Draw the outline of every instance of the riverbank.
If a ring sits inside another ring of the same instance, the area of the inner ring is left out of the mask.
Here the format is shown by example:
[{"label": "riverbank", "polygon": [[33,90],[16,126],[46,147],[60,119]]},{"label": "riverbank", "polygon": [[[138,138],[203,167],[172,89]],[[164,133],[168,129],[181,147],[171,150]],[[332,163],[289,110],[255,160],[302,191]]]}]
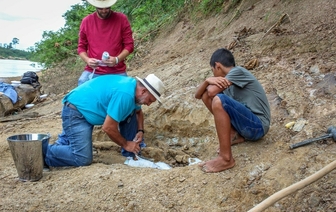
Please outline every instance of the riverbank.
[{"label": "riverbank", "polygon": [[11,56],[8,57],[0,56],[0,59],[9,60],[28,60],[28,58],[13,57]]},{"label": "riverbank", "polygon": [[32,53],[27,51],[17,49],[13,48],[8,48],[0,47],[0,59],[4,59],[19,60],[29,60],[31,57]]}]

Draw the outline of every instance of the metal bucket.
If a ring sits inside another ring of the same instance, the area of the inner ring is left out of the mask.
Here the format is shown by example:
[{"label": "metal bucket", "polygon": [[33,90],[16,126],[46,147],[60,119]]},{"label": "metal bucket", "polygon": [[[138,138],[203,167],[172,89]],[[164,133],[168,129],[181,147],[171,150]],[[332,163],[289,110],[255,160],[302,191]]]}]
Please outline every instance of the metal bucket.
[{"label": "metal bucket", "polygon": [[20,181],[36,181],[40,180],[43,176],[43,164],[44,166],[43,157],[42,145],[45,149],[49,143],[50,135],[48,134],[22,134],[18,135],[14,135],[7,138],[7,139],[11,152],[18,174]]}]

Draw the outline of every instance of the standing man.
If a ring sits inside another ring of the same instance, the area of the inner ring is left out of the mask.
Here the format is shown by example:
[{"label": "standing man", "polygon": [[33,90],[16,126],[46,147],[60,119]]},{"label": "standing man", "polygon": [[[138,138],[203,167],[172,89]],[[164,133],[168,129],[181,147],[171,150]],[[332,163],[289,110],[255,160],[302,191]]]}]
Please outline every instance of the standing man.
[{"label": "standing man", "polygon": [[161,80],[153,74],[149,74],[146,78],[142,79],[115,75],[107,75],[95,78],[77,87],[67,94],[63,99],[62,122],[63,136],[59,137],[55,144],[43,144],[43,150],[44,160],[46,165],[54,167],[65,166],[86,166],[91,164],[93,159],[92,146],[92,133],[94,125],[102,125],[102,129],[108,136],[113,141],[127,151],[135,155],[139,154],[141,148],[140,144],[143,138],[143,115],[137,119],[139,125],[127,125],[126,131],[130,134],[134,131],[138,133],[133,137],[124,137],[121,133],[125,126],[120,123],[127,120],[129,115],[136,109],[142,115],[141,105],[150,105],[157,100],[161,102],[160,97],[165,88]]},{"label": "standing man", "polygon": [[[131,27],[127,17],[123,14],[119,12],[115,12],[111,10],[111,6],[116,3],[116,0],[87,0],[87,2],[96,7],[96,11],[82,19],[79,32],[78,47],[77,51],[82,60],[87,64],[83,72],[78,81],[78,85],[82,84],[90,79],[100,75],[111,74],[127,75],[125,60],[128,55],[133,52],[134,48],[134,40],[133,40]],[[102,59],[103,52],[108,52],[109,57],[106,59]]]},{"label": "standing man", "polygon": [[207,78],[196,90],[195,98],[201,99],[210,112],[213,114],[219,143],[219,153],[217,158],[204,162],[199,165],[204,172],[219,172],[234,167],[235,163],[231,150],[231,145],[243,142],[247,140],[255,141],[263,137],[269,130],[271,117],[269,104],[264,90],[262,86],[252,73],[242,67],[236,66],[234,58],[232,54],[229,50],[223,48],[215,51],[210,60],[210,64],[214,77]]}]

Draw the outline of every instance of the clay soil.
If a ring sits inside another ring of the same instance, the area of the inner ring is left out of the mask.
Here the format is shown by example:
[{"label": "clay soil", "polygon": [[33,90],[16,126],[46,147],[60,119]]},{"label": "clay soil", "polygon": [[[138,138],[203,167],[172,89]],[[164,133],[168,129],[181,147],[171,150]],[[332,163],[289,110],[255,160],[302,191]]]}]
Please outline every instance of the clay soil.
[{"label": "clay soil", "polygon": [[[120,155],[120,148],[107,138],[98,125],[94,131],[94,163],[86,167],[53,168],[48,172],[43,172],[43,178],[35,182],[20,182],[6,138],[12,135],[30,133],[51,133],[50,143],[54,142],[61,131],[61,101],[66,92],[75,87],[83,66],[75,67],[67,63],[41,73],[42,90],[48,94],[48,98],[32,107],[17,113],[38,113],[38,117],[0,123],[0,211],[248,211],[271,195],[312,175],[336,160],[336,144],[331,138],[322,140],[292,150],[288,147],[294,143],[326,134],[327,128],[336,124],[336,0],[298,0],[294,1],[266,0],[243,1],[235,8],[222,8],[228,12],[196,21],[188,16],[183,16],[171,27],[162,33],[153,42],[136,45],[136,56],[129,62],[128,75],[143,77],[152,72],[162,79],[167,88],[162,105],[155,103],[149,107],[144,106],[146,147],[143,151],[143,156],[169,164],[173,169],[166,170],[132,167],[124,164],[125,158]],[[226,171],[210,174],[202,172],[197,165],[188,163],[189,158],[207,160],[215,157],[218,144],[213,119],[200,100],[194,98],[195,89],[201,81],[212,74],[208,61],[213,51],[222,47],[230,48],[234,54],[237,65],[249,67],[251,72],[260,80],[267,94],[271,107],[272,121],[269,133],[258,142],[245,142],[231,147],[237,165]],[[336,173],[335,169],[316,181],[272,204],[266,211],[336,211]],[[290,129],[284,126],[293,121],[297,123]],[[71,64],[78,62],[78,58],[70,58]],[[277,22],[281,24],[266,33]],[[284,14],[285,21],[278,22]]]}]

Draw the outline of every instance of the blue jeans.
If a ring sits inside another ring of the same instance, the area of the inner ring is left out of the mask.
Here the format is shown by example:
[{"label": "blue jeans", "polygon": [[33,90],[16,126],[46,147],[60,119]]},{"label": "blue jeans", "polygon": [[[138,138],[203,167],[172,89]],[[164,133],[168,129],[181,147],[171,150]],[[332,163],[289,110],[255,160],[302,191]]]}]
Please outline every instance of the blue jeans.
[{"label": "blue jeans", "polygon": [[[59,134],[58,139],[54,144],[50,144],[46,147],[43,148],[43,153],[45,157],[45,163],[49,166],[55,167],[64,166],[83,166],[90,165],[93,159],[92,144],[92,132],[94,126],[87,122],[83,115],[77,110],[64,105],[62,113],[62,125],[63,129],[61,134]],[[133,140],[137,132],[137,120],[135,110],[127,119],[119,123],[119,128],[121,135],[129,141]],[[128,157],[134,157],[134,153],[126,151],[122,148],[121,152],[123,156]],[[146,147],[146,145],[143,140],[140,144],[140,148]]]},{"label": "blue jeans", "polygon": [[[86,70],[84,70],[81,75],[79,79],[78,80],[78,86],[91,79],[97,77],[102,75],[97,74],[93,74],[92,76],[92,72],[90,72]],[[116,74],[118,75],[122,75],[127,76],[127,73],[124,73],[120,74]]]},{"label": "blue jeans", "polygon": [[241,103],[224,94],[217,94],[221,101],[224,109],[228,114],[230,118],[231,124],[238,133],[247,140],[255,141],[263,137],[264,136],[264,132],[261,120],[253,113],[252,114],[251,110]]},{"label": "blue jeans", "polygon": [[64,105],[62,112],[62,123],[63,131],[59,139],[55,144],[49,144],[46,151],[45,163],[49,166],[57,167],[62,166],[81,166],[90,165],[93,159],[92,146],[92,137],[93,125],[87,122],[83,115],[78,111],[69,107]]}]

